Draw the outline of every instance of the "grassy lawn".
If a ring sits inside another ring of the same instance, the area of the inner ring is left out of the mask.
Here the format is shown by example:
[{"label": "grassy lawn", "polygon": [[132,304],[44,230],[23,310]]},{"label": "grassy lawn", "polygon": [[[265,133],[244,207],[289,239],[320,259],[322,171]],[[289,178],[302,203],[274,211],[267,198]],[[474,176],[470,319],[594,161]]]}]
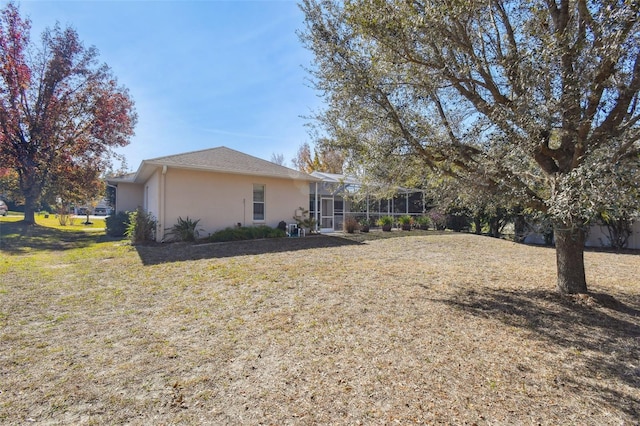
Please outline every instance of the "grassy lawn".
[{"label": "grassy lawn", "polygon": [[[56,215],[51,214],[47,216],[40,214],[36,214],[35,218],[37,224],[45,227],[63,230],[104,230],[105,226],[105,218],[90,218],[89,224],[85,224],[86,220],[86,216],[73,216],[67,225],[61,225],[60,221]],[[15,222],[23,220],[24,216],[22,213],[15,212],[11,212],[11,214],[5,217],[0,217],[0,223]]]},{"label": "grassy lawn", "polygon": [[60,221],[52,215],[47,219],[42,215],[36,215],[36,227],[25,226],[22,222],[24,215],[11,215],[4,217],[0,217],[0,253],[17,253],[36,252],[46,249],[52,250],[59,249],[84,247],[105,239],[105,219],[91,219],[91,225],[84,225],[85,219],[75,218],[64,226],[60,225]]},{"label": "grassy lawn", "polygon": [[0,230],[0,424],[502,424],[634,425],[640,416],[640,255],[586,252],[587,276],[593,296],[560,298],[555,292],[555,252],[549,248],[518,245],[507,241],[465,234],[398,231],[388,235],[325,236],[199,245],[173,244],[133,247],[122,241],[107,240],[103,233],[38,227],[26,229],[2,219]]}]

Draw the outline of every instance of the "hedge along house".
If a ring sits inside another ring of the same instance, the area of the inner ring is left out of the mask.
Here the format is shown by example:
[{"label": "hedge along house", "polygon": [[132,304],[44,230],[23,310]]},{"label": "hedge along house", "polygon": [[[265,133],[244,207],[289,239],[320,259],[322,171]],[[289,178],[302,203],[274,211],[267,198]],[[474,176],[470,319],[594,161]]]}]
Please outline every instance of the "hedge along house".
[{"label": "hedge along house", "polygon": [[224,147],[168,156],[142,161],[137,172],[108,180],[109,185],[116,187],[116,211],[132,211],[141,207],[157,219],[156,240],[163,241],[168,230],[177,223],[178,218],[200,220],[198,226],[203,236],[228,227],[266,225],[275,228],[280,221],[293,222],[293,217],[300,207],[307,205],[310,195],[310,188],[318,179],[307,174]]},{"label": "hedge along house", "polygon": [[425,214],[427,207],[423,192],[415,189],[398,188],[386,189],[367,186],[355,178],[349,176],[313,171],[311,175],[319,180],[311,184],[310,190],[309,209],[310,215],[315,218],[321,232],[330,232],[342,230],[345,217],[351,216],[358,220],[363,219],[374,221],[383,216],[391,216],[395,218],[405,215],[418,216]]}]

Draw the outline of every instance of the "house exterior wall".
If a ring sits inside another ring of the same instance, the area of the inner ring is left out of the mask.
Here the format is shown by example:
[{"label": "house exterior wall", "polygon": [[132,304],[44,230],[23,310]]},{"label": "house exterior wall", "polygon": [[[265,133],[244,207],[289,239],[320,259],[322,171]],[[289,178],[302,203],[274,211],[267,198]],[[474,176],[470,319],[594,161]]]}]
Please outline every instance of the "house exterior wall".
[{"label": "house exterior wall", "polygon": [[585,246],[590,247],[605,247],[609,245],[609,240],[607,234],[606,228],[598,225],[594,225],[589,228],[586,241],[585,242]]},{"label": "house exterior wall", "polygon": [[[178,218],[195,220],[200,219],[198,226],[201,230],[201,237],[219,230],[235,226],[239,223],[244,226],[264,225],[275,227],[280,221],[293,222],[293,214],[298,207],[307,205],[309,194],[309,183],[305,181],[209,172],[188,170],[169,167],[164,175],[160,172],[155,175],[158,179],[159,198],[157,204],[159,208],[158,214],[154,214],[158,220],[157,240],[162,240],[167,230],[177,223]],[[265,185],[265,221],[253,221],[253,184]],[[149,195],[156,186],[151,184],[151,178],[149,182]],[[150,206],[152,199],[150,194]]]},{"label": "house exterior wall", "polygon": [[[606,227],[598,225],[592,225],[589,229],[585,243],[585,247],[610,247],[610,243]],[[628,241],[626,248],[640,250],[640,221],[636,221],[632,226],[632,233]],[[528,244],[544,244],[544,238],[542,235],[535,233],[531,233],[525,238],[524,242]]]},{"label": "house exterior wall", "polygon": [[633,231],[631,236],[630,236],[628,244],[628,248],[636,249],[640,249],[640,221],[638,221],[633,224],[632,229]]},{"label": "house exterior wall", "polygon": [[140,184],[119,182],[117,186],[115,212],[126,211],[134,211],[140,206],[142,206],[143,200],[143,192],[144,186]]},{"label": "house exterior wall", "polygon": [[[609,238],[606,226],[594,225],[589,230],[588,236],[585,245],[589,247],[605,247],[610,246]],[[632,233],[628,241],[627,248],[632,249],[640,249],[640,221],[636,221],[632,226]]]},{"label": "house exterior wall", "polygon": [[[146,212],[150,214],[160,223],[161,217],[161,203],[161,169],[157,169],[144,184],[144,189],[142,205]],[[156,229],[156,233],[160,230]]]}]

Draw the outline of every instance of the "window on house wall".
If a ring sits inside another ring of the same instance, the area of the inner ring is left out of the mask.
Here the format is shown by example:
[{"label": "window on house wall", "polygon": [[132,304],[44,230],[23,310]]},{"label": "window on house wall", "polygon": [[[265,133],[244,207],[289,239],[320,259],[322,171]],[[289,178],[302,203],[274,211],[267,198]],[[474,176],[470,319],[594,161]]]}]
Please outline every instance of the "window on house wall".
[{"label": "window on house wall", "polygon": [[265,185],[257,184],[253,184],[253,221],[265,221]]}]

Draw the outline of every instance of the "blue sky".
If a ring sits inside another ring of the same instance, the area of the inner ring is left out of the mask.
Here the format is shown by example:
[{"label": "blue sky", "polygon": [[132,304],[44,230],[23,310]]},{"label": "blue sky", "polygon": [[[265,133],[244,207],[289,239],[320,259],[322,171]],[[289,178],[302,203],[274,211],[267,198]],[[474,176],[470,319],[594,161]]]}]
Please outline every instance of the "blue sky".
[{"label": "blue sky", "polygon": [[94,45],[100,52],[99,59],[111,67],[120,84],[128,88],[136,104],[138,124],[130,145],[117,151],[126,156],[129,169],[135,170],[144,159],[219,146],[224,146],[269,160],[273,153],[284,155],[287,166],[291,167],[291,161],[302,142],[311,142],[303,117],[318,109],[321,101],[310,86],[308,73],[303,69],[312,63],[313,57],[301,44],[295,32],[303,27],[303,15],[295,1],[253,0],[150,1],[146,0],[112,1],[54,1],[24,0],[17,3],[23,15],[32,20],[32,40],[37,41],[44,28],[54,26],[56,22],[75,29],[86,46]]}]

